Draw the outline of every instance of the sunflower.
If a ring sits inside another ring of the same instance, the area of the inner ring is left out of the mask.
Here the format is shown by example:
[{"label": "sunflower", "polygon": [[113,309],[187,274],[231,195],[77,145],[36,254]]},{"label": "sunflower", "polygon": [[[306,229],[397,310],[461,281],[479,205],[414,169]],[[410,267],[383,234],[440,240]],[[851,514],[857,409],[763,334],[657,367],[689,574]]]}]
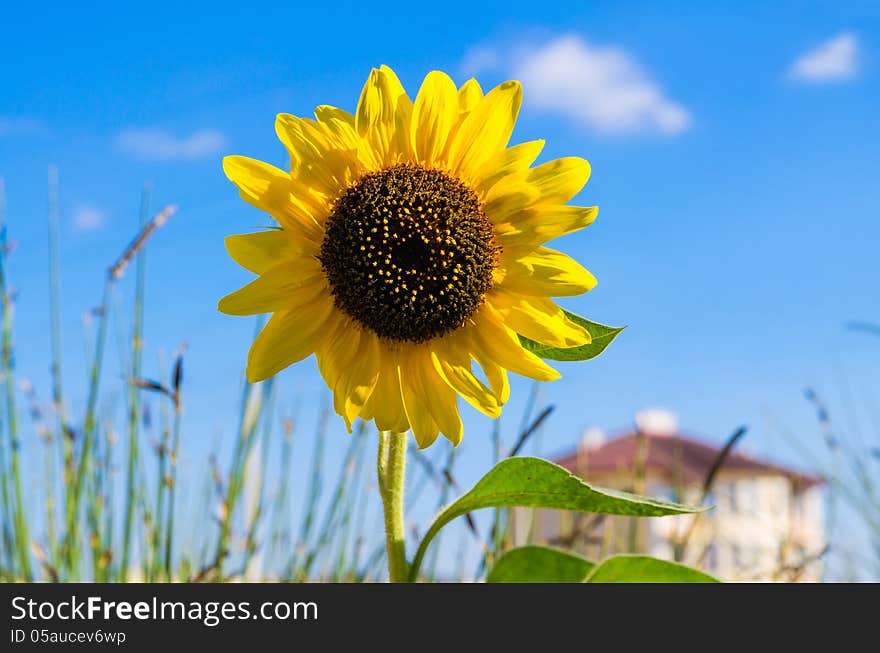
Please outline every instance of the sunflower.
[{"label": "sunflower", "polygon": [[245,201],[273,216],[278,227],[262,232],[228,236],[224,242],[232,259],[259,277],[219,302],[220,311],[233,315],[273,314],[250,348],[246,378],[259,382],[314,353],[319,370],[334,396],[334,408],[350,428],[355,419],[373,420],[380,431],[413,432],[419,447],[428,447],[441,433],[457,446],[463,435],[458,396],[489,417],[498,417],[509,396],[508,371],[542,381],[556,380],[560,374],[522,346],[517,334],[552,347],[576,347],[590,342],[590,333],[567,318],[551,298],[581,294],[595,286],[595,278],[571,258],[542,244],[591,224],[598,209],[565,205],[589,180],[589,162],[572,156],[533,166],[545,142],[537,140],[508,147],[523,95],[520,83],[508,80],[485,94],[473,78],[459,88],[442,71],[428,73],[413,103],[390,67],[371,70],[354,114],[326,105],[316,107],[314,119],[278,114],[275,129],[290,156],[290,172],[244,156],[227,156],[222,167]]}]

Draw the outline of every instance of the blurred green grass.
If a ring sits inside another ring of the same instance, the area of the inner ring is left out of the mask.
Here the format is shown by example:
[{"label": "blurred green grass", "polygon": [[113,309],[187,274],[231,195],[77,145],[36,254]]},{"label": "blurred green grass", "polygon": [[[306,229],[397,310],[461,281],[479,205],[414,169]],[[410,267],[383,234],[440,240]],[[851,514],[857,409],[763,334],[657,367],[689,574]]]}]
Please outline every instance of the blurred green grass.
[{"label": "blurred green grass", "polygon": [[[202,477],[178,474],[181,450],[189,439],[185,422],[185,347],[183,343],[160,380],[143,377],[143,333],[148,243],[174,212],[173,206],[151,214],[151,187],[143,187],[135,237],[115,261],[109,262],[98,308],[91,310],[84,324],[88,367],[85,413],[80,418],[67,414],[62,351],[57,172],[52,168],[48,179],[49,294],[51,373],[50,403],[41,405],[39,389],[16,378],[12,292],[7,285],[8,245],[4,186],[0,178],[0,299],[2,303],[2,374],[6,392],[0,444],[0,581],[195,582],[248,580],[269,581],[373,581],[385,579],[385,556],[377,494],[373,485],[375,432],[363,422],[354,430],[335,478],[325,470],[324,450],[330,416],[326,409],[315,428],[301,434],[295,416],[279,412],[274,380],[255,385],[242,382],[232,456],[224,465],[214,456],[197,467]],[[430,490],[436,492],[436,508],[447,502],[455,488],[454,451],[437,450],[431,454],[412,453],[418,462],[409,481],[411,503]],[[100,409],[110,326],[115,323],[126,378],[126,393],[113,394],[114,409]],[[24,491],[22,452],[26,449],[44,457],[37,494]],[[18,398],[24,396],[32,431],[23,437],[35,437],[40,447],[21,447]],[[127,273],[135,276],[129,314],[124,311],[118,282]],[[310,461],[297,457],[295,442],[301,437],[314,441]],[[438,562],[436,546],[423,570],[426,580],[435,577]],[[295,494],[291,485],[295,474],[306,474],[305,492]],[[478,540],[485,560],[491,547]],[[471,537],[480,537],[471,520]],[[118,424],[108,415],[124,415]]]},{"label": "blurred green grass", "polygon": [[[0,365],[5,393],[0,412],[0,581],[192,582],[261,581],[379,581],[387,577],[378,498],[373,482],[374,429],[362,423],[354,430],[336,474],[328,474],[325,458],[329,411],[310,430],[279,410],[277,384],[271,380],[253,386],[241,380],[241,392],[231,458],[223,463],[214,455],[197,468],[201,475],[179,474],[180,456],[189,436],[185,422],[186,360],[184,343],[158,379],[144,378],[143,333],[148,242],[173,214],[173,206],[152,213],[150,187],[143,188],[134,239],[109,266],[105,283],[95,291],[102,299],[85,324],[89,369],[85,384],[86,407],[80,418],[66,412],[62,351],[57,172],[50,168],[48,183],[49,293],[51,373],[48,406],[37,399],[45,391],[15,377],[14,296],[6,267],[10,255],[5,206],[5,189],[0,178]],[[836,504],[847,503],[865,523],[874,554],[859,563],[870,576],[880,576],[880,498],[877,494],[876,469],[880,454],[866,443],[841,436],[817,395],[811,392],[828,455],[818,458],[807,448],[799,447],[828,480],[832,522]],[[456,450],[436,447],[427,452],[411,451],[408,503],[424,497],[438,509],[463,491],[455,477]],[[505,509],[494,510],[485,529],[468,516],[458,547],[476,546],[480,552],[477,568],[465,569],[465,555],[456,555],[458,568],[443,573],[443,580],[481,579],[510,544],[509,515]],[[497,420],[490,437],[493,461],[519,451],[528,438],[537,437],[553,406],[541,406],[537,383],[526,402],[515,443],[506,451]],[[126,392],[113,398],[124,410],[99,410],[110,325],[115,323],[126,379]],[[36,494],[25,490],[22,469],[37,469],[22,460],[24,450],[41,453],[42,467]],[[135,275],[129,313],[123,311],[118,280],[125,274]],[[424,580],[437,578],[440,546],[435,542],[422,569]],[[304,437],[315,444],[307,461],[295,444]],[[293,491],[294,475],[304,475],[305,491]],[[19,413],[29,413],[29,430],[24,429]],[[39,446],[22,448],[22,438],[30,438]],[[124,414],[118,424],[109,416]]]}]

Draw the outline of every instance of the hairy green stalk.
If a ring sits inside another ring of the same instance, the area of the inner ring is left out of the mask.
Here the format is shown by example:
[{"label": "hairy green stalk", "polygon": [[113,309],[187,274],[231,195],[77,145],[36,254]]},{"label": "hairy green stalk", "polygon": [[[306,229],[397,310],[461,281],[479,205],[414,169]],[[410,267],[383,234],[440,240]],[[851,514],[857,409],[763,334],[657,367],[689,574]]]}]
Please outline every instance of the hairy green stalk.
[{"label": "hairy green stalk", "polygon": [[378,450],[377,470],[383,507],[386,536],[386,549],[390,581],[394,583],[407,582],[409,573],[405,550],[404,493],[407,444],[407,433],[396,433],[384,431],[379,434],[380,443]]}]

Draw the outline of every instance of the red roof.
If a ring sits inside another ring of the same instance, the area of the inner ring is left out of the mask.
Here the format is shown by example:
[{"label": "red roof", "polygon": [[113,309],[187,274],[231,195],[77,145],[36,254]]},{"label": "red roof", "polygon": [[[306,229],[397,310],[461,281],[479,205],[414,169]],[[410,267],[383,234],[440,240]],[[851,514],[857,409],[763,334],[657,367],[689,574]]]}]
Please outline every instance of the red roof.
[{"label": "red roof", "polygon": [[[615,438],[599,446],[587,450],[577,451],[555,458],[555,462],[587,480],[615,472],[633,473],[639,437],[644,438],[646,449],[644,465],[647,471],[663,477],[670,483],[681,482],[687,484],[697,483],[702,484],[721,452],[721,447],[678,434],[672,435],[660,435],[631,432]],[[747,476],[784,475],[802,489],[824,483],[821,477],[753,458],[734,449],[727,457],[720,471],[729,472],[740,472]]]}]

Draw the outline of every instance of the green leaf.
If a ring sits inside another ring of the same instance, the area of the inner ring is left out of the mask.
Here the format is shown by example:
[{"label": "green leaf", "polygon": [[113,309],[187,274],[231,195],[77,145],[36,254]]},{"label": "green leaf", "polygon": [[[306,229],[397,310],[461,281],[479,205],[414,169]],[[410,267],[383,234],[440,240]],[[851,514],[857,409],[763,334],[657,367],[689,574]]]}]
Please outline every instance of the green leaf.
[{"label": "green leaf", "polygon": [[490,583],[582,583],[585,578],[594,567],[594,563],[578,555],[557,549],[539,546],[524,546],[507,552],[499,558],[487,575],[486,581]]},{"label": "green leaf", "polygon": [[411,568],[411,579],[416,580],[421,561],[431,540],[441,528],[454,519],[477,509],[493,507],[535,507],[607,514],[639,516],[657,516],[697,512],[703,510],[609,489],[592,487],[563,468],[546,460],[529,457],[513,457],[501,461],[480,480],[471,490],[441,512],[430,527],[420,545]]},{"label": "green leaf", "polygon": [[625,327],[613,327],[593,322],[568,311],[563,311],[568,318],[586,329],[590,334],[593,340],[589,343],[578,347],[568,348],[556,348],[541,344],[519,334],[520,343],[524,348],[542,358],[559,361],[582,361],[591,359],[600,355]]},{"label": "green leaf", "polygon": [[717,583],[721,581],[696,569],[676,563],[647,556],[635,555],[618,555],[606,559],[593,569],[586,579],[587,583]]}]

